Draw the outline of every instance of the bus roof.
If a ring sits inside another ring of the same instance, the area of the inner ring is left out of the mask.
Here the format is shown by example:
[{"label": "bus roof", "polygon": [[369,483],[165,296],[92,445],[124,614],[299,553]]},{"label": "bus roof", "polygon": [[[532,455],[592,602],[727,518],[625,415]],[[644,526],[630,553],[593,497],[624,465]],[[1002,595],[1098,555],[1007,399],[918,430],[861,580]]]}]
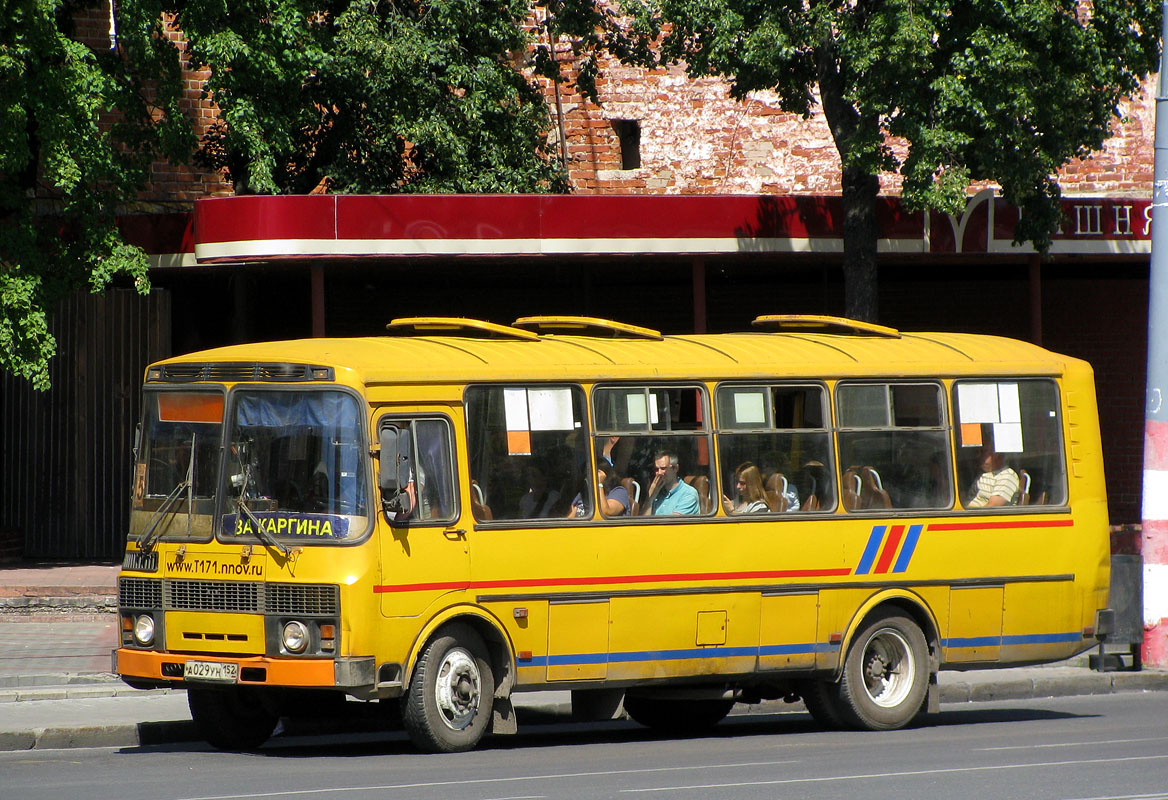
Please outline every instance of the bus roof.
[{"label": "bus roof", "polygon": [[878,376],[929,377],[976,375],[1060,375],[1079,360],[1055,354],[1033,344],[1003,337],[957,333],[901,333],[866,335],[863,324],[852,330],[835,327],[695,335],[619,336],[546,333],[537,336],[516,327],[517,337],[499,336],[498,326],[480,329],[447,324],[444,330],[425,331],[414,325],[419,335],[309,339],[236,345],[188,354],[161,361],[159,365],[228,362],[319,365],[347,371],[353,381],[368,385],[502,381],[554,381],[740,379],[874,377]]}]

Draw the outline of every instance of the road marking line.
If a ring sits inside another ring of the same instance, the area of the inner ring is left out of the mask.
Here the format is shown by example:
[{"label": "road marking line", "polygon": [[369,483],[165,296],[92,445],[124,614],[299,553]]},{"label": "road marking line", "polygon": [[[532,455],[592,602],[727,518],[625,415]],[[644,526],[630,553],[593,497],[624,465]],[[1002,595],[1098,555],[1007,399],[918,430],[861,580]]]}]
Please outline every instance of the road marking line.
[{"label": "road marking line", "polygon": [[1086,746],[1097,747],[1104,744],[1112,744],[1146,742],[1168,740],[1168,737],[1149,737],[1143,738],[1120,740],[1109,739],[1105,741],[1095,741],[1060,743],[1036,745],[1008,746],[978,748],[974,750],[982,752],[1016,750],[1031,750],[1035,749]]},{"label": "road marking line", "polygon": [[517,776],[509,777],[438,781],[401,784],[343,787],[327,787],[318,789],[286,790],[240,794],[188,797],[175,800],[244,800],[252,798],[302,796],[347,792],[426,788],[544,780],[551,780],[682,771],[721,769],[733,769],[745,767],[791,765],[801,762],[792,760],[749,762],[635,769]]},{"label": "road marking line", "polygon": [[873,773],[837,776],[818,776],[814,777],[728,783],[647,788],[643,789],[621,789],[621,793],[674,792],[679,791],[720,789],[753,786],[759,786],[864,780],[879,778],[890,778],[986,771],[1081,765],[1130,761],[1139,761],[1168,759],[1168,755],[1128,757],[1109,759],[1097,759],[1021,764],[995,765],[976,767],[968,767],[882,773]]}]

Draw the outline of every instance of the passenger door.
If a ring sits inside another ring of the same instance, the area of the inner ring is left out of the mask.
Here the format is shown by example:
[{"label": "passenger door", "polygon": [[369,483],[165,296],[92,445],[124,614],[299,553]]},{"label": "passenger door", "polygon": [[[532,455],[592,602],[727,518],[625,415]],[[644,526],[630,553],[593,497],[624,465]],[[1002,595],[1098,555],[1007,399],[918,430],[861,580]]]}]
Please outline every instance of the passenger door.
[{"label": "passenger door", "polygon": [[378,419],[377,432],[383,444],[379,466],[379,518],[381,575],[377,586],[382,614],[391,617],[416,617],[445,594],[466,590],[470,577],[470,561],[467,531],[472,528],[468,508],[465,521],[459,497],[453,431],[461,422],[451,408],[436,411],[386,414]]}]

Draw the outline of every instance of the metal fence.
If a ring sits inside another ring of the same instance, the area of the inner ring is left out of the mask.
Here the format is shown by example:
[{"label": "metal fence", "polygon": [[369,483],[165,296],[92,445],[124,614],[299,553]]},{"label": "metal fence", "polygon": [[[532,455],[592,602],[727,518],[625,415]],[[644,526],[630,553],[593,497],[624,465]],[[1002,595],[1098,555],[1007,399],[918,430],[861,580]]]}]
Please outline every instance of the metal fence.
[{"label": "metal fence", "polygon": [[7,374],[0,375],[0,529],[23,539],[22,551],[25,558],[115,560],[121,553],[128,522],[132,437],[140,411],[140,387],[146,364],[170,354],[170,293],[158,289],[145,296],[128,289],[111,289],[100,295],[79,292],[61,303],[52,316],[50,328],[58,343],[50,368],[52,387],[48,392],[35,392],[27,382]]}]

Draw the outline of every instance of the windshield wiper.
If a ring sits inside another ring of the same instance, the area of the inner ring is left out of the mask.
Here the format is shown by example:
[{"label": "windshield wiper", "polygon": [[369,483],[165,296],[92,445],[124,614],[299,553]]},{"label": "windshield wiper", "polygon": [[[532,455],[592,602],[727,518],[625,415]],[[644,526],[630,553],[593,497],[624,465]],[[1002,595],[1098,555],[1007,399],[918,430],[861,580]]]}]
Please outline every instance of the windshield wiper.
[{"label": "windshield wiper", "polygon": [[244,466],[242,481],[236,501],[237,508],[251,523],[255,531],[255,535],[265,544],[274,549],[286,558],[291,558],[292,550],[280,542],[270,533],[264,527],[262,523],[245,503],[244,499],[251,477],[251,465]]},{"label": "windshield wiper", "polygon": [[190,456],[185,477],[171,490],[155,512],[138,544],[139,551],[144,554],[149,554],[162,534],[161,522],[165,519],[169,519],[177,509],[172,510],[185,490],[187,497],[187,535],[190,536],[192,525],[193,487],[193,479],[195,459],[195,435],[192,433]]}]

